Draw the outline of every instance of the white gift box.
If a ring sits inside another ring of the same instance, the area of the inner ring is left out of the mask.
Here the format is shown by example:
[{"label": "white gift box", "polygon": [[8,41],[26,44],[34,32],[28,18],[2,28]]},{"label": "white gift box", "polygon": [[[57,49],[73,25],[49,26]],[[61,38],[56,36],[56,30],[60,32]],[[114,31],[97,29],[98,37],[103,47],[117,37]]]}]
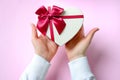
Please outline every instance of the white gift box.
[{"label": "white gift box", "polygon": [[[81,27],[82,27],[84,18],[71,18],[73,19],[70,18],[68,19],[62,19],[65,21],[66,25],[64,29],[61,34],[58,33],[54,24],[52,24],[54,36],[54,42],[60,46],[64,45],[66,43],[70,40],[77,34]],[[82,11],[80,9],[74,8],[64,8],[64,13],[60,16],[67,16],[72,15],[70,16],[75,15],[83,15]],[[46,37],[47,36],[51,39],[50,27],[49,25],[46,33]]]}]

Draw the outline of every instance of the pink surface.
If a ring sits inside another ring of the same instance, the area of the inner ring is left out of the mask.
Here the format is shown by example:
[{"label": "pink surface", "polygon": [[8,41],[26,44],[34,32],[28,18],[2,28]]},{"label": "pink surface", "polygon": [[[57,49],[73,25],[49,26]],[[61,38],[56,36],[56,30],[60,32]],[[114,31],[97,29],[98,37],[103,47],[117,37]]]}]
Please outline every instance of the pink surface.
[{"label": "pink surface", "polygon": [[[87,54],[92,71],[95,75],[97,79],[98,80],[120,80],[120,30],[119,26],[120,16],[119,17],[120,11],[120,1],[118,0],[66,0],[0,0],[0,80],[18,80],[18,79],[25,68],[29,63],[31,60],[34,53],[34,51],[33,47],[31,43],[31,30],[30,23],[32,22],[36,23],[37,19],[37,17],[34,13],[36,9],[37,9],[42,5],[51,5],[53,1],[53,3],[66,7],[72,6],[80,8],[84,12],[85,18],[84,25],[86,32],[85,30],[86,34],[91,28],[95,27],[99,27],[100,31],[96,34],[87,52]],[[67,66],[68,61],[66,56],[65,53],[64,47],[60,47],[57,53],[57,54],[51,63],[53,63],[52,64],[47,75],[46,80],[71,80],[68,65]]]}]

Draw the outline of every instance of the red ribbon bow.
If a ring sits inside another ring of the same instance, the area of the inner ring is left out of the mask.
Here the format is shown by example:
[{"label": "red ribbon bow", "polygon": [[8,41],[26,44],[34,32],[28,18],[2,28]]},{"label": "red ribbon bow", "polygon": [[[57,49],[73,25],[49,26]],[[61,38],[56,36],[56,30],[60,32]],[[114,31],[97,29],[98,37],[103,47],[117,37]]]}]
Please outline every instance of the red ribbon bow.
[{"label": "red ribbon bow", "polygon": [[47,31],[49,23],[50,25],[51,37],[54,42],[53,30],[52,26],[52,22],[55,26],[59,34],[61,34],[66,25],[66,24],[63,19],[62,17],[61,19],[60,15],[63,13],[64,9],[56,6],[53,6],[52,11],[49,6],[48,8],[48,12],[47,9],[43,6],[39,8],[36,12],[37,15],[40,15],[38,17],[39,21],[38,22],[37,27],[40,32],[45,35]]},{"label": "red ribbon bow", "polygon": [[52,22],[54,24],[59,34],[61,34],[64,29],[66,25],[66,24],[63,19],[69,19],[78,18],[82,18],[85,16],[81,15],[73,15],[69,16],[71,15],[67,16],[60,16],[64,11],[64,9],[56,6],[53,6],[52,11],[50,7],[48,7],[48,10],[43,6],[39,8],[36,12],[37,15],[40,15],[38,17],[38,21],[37,26],[38,30],[43,34],[46,35],[47,29],[48,29],[48,25],[50,25],[50,28],[51,38],[54,42],[54,36]]}]

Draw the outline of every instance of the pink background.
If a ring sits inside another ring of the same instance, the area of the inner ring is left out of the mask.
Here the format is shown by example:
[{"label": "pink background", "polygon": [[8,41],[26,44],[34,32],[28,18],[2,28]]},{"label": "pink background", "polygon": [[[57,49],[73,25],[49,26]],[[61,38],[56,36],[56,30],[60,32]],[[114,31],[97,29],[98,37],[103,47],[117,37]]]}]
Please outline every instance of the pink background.
[{"label": "pink background", "polygon": [[[31,29],[30,24],[31,22],[36,23],[37,19],[37,16],[33,13],[42,5],[48,5],[57,4],[61,6],[62,7],[67,7],[72,6],[80,8],[84,12],[85,18],[84,22],[85,32],[86,34],[91,28],[95,27],[99,27],[100,31],[96,33],[92,42],[86,54],[87,54],[90,65],[91,68],[97,79],[98,80],[120,80],[120,27],[120,21],[120,0],[68,0],[0,0],[0,80],[18,80],[18,79],[25,68],[30,62],[33,56],[34,52],[33,45],[32,47],[31,40]],[[68,65],[67,66],[68,61],[65,52],[64,47],[60,47],[56,55],[51,63],[52,64],[47,75],[46,80],[71,80]]]}]

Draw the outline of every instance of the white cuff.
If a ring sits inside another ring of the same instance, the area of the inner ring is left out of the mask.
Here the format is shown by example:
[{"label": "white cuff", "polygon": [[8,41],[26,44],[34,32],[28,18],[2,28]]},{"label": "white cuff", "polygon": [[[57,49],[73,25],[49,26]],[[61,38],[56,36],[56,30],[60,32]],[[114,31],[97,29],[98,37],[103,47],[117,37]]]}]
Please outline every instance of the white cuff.
[{"label": "white cuff", "polygon": [[32,60],[32,61],[28,66],[22,75],[21,80],[44,80],[46,74],[50,65],[50,63],[43,58],[35,54]]},{"label": "white cuff", "polygon": [[76,59],[68,63],[69,65],[70,70],[71,74],[72,80],[95,80],[94,76],[91,71],[86,57],[82,57],[77,59]]}]

